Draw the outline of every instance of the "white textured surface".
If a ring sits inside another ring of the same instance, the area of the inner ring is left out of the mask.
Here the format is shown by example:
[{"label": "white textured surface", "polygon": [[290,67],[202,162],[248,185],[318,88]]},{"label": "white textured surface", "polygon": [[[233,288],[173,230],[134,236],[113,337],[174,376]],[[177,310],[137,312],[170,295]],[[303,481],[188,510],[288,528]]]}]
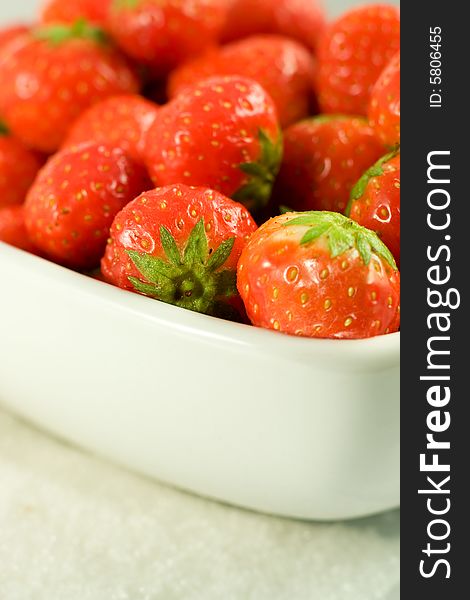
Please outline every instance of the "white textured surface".
[{"label": "white textured surface", "polygon": [[0,410],[0,600],[300,600],[395,600],[398,596],[398,512],[348,523],[314,524],[279,519],[242,511],[189,495],[141,478],[53,440]]}]

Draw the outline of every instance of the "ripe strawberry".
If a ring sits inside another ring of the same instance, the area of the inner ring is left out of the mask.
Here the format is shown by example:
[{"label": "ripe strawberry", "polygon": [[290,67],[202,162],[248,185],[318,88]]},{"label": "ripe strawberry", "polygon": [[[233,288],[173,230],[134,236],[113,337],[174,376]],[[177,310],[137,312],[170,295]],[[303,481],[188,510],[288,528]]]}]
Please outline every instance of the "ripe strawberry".
[{"label": "ripe strawberry", "polygon": [[54,261],[78,269],[90,269],[97,266],[104,252],[111,224],[115,215],[130,201],[150,186],[144,168],[133,161],[119,148],[95,144],[84,144],[74,148],[57,153],[40,172],[26,199],[25,208],[25,220],[27,229],[33,243]]},{"label": "ripe strawberry", "polygon": [[258,83],[239,77],[220,77],[210,79],[188,89],[159,111],[156,120],[147,137],[147,167],[156,186],[164,186],[182,182],[192,185],[209,187],[235,199],[250,208],[256,208],[263,205],[268,201],[281,158],[282,147],[274,103]]},{"label": "ripe strawberry", "polygon": [[40,22],[45,23],[73,23],[80,19],[86,19],[87,21],[96,25],[105,26],[108,11],[111,0],[46,0],[42,9],[40,16]]},{"label": "ripe strawberry", "polygon": [[8,134],[7,130],[0,121],[0,208],[11,205],[20,204],[24,201],[27,192],[35,178],[41,164],[39,157],[33,152],[24,146],[20,141]]},{"label": "ripe strawberry", "polygon": [[315,65],[313,57],[303,46],[292,40],[280,36],[262,35],[249,38],[209,52],[183,65],[172,73],[169,80],[169,96],[173,97],[191,85],[212,76],[223,75],[237,75],[257,81],[268,93],[276,104],[281,125],[284,127],[308,115],[313,92]]},{"label": "ripe strawberry", "polygon": [[318,116],[301,122],[288,128],[284,133],[284,158],[276,185],[274,197],[278,204],[287,205],[296,210],[322,210],[343,212],[348,202],[351,189],[365,170],[383,155],[384,149],[365,120],[357,117],[339,116]]},{"label": "ripe strawberry", "polygon": [[134,291],[187,309],[212,315],[235,318],[234,310],[239,300],[236,287],[236,267],[241,252],[249,236],[257,229],[249,213],[243,206],[210,189],[189,187],[179,184],[146,192],[125,207],[116,217],[111,228],[111,238],[102,262],[102,272],[106,280],[122,288]]},{"label": "ripe strawberry", "polygon": [[287,213],[269,220],[253,235],[242,253],[238,267],[238,287],[252,324],[286,333],[311,337],[352,339],[369,337],[396,331],[399,325],[399,274],[392,255],[375,234],[338,213],[324,212]]},{"label": "ripe strawberry", "polygon": [[372,90],[369,107],[369,123],[374,129],[377,135],[385,145],[392,147],[400,143],[400,53],[398,52],[392,59],[384,70],[375,84]]},{"label": "ripe strawberry", "polygon": [[139,163],[144,161],[145,142],[148,131],[152,125],[158,112],[158,106],[138,95],[121,95],[113,96],[98,103],[91,107],[81,115],[73,125],[67,136],[64,146],[66,147],[90,141],[104,143],[123,148],[129,156]]},{"label": "ripe strawberry", "polygon": [[0,241],[32,253],[37,253],[37,252],[30,240],[25,227],[24,216],[24,207],[20,205],[1,207],[0,210]]},{"label": "ripe strawberry", "polygon": [[151,66],[155,75],[166,75],[177,65],[202,51],[216,42],[219,36],[226,17],[226,3],[219,0],[112,0],[107,27],[117,42],[126,53],[139,62]]},{"label": "ripe strawberry", "polygon": [[232,0],[231,5],[223,35],[224,41],[230,41],[246,37],[250,35],[261,33],[270,33],[284,35],[300,42],[315,51],[320,36],[325,26],[325,15],[321,0]]},{"label": "ripe strawberry", "polygon": [[29,27],[25,25],[15,25],[0,29],[0,55],[5,47],[7,49],[8,44],[14,40],[19,36],[23,35],[29,31]]},{"label": "ripe strawberry", "polygon": [[329,26],[319,45],[318,56],[319,62],[318,66],[317,89],[321,112],[367,115],[370,94],[373,86],[384,68],[398,50],[400,41],[400,19],[398,9],[392,6],[378,4],[356,8],[346,13]]},{"label": "ripe strawberry", "polygon": [[104,39],[101,32],[82,21],[71,27],[64,25],[39,28],[17,40],[9,49],[8,55],[0,63],[0,112],[12,133],[29,146],[50,153],[55,151],[61,144],[72,122],[88,107],[112,94],[137,92],[139,86],[136,76],[124,57]]},{"label": "ripe strawberry", "polygon": [[361,177],[351,192],[351,198],[345,214],[361,225],[375,231],[390,250],[399,264],[400,260],[400,153],[396,151],[383,157]]}]

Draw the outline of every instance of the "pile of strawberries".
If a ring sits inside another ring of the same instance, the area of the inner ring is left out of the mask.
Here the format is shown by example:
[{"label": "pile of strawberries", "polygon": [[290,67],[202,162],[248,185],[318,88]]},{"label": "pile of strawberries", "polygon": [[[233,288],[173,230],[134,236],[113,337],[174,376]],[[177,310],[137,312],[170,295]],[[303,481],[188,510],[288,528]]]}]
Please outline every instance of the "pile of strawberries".
[{"label": "pile of strawberries", "polygon": [[21,25],[0,30],[0,240],[75,270],[101,277],[110,284],[191,310],[296,335],[326,338],[364,338],[399,330],[400,179],[400,109],[399,12],[391,5],[373,5],[356,8],[329,24],[318,0],[48,0],[34,26]]}]

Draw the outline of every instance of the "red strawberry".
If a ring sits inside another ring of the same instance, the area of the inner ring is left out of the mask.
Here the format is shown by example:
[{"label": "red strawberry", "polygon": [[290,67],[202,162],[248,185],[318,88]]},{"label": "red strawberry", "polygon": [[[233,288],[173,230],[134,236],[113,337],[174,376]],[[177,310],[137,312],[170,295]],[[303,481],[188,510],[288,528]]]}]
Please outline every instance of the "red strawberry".
[{"label": "red strawberry", "polygon": [[375,231],[390,250],[399,264],[400,260],[400,152],[394,152],[383,157],[362,176],[352,190],[350,202],[347,208],[346,213],[349,217],[361,225]]},{"label": "red strawberry", "polygon": [[398,52],[384,70],[374,86],[371,95],[369,107],[369,120],[370,124],[374,129],[377,135],[385,145],[392,147],[400,142],[400,53]]},{"label": "red strawberry", "polygon": [[239,263],[237,284],[249,317],[255,325],[295,335],[325,338],[364,338],[396,331],[399,325],[399,275],[392,255],[375,234],[338,213],[324,212],[307,212],[282,215],[268,221],[253,235],[242,253]]},{"label": "red strawberry", "polygon": [[8,55],[0,64],[0,112],[13,134],[32,147],[47,152],[54,152],[61,144],[72,122],[88,107],[112,94],[137,92],[139,85],[136,77],[123,56],[104,39],[101,31],[81,22],[71,27],[66,25],[39,28],[10,45]]},{"label": "red strawberry", "polygon": [[177,65],[207,48],[217,41],[226,16],[226,3],[219,0],[113,0],[110,8],[108,27],[114,38],[127,54],[141,63],[151,66],[155,75],[165,75]]},{"label": "red strawberry", "polygon": [[30,237],[34,244],[56,262],[78,269],[90,269],[97,266],[104,252],[111,224],[115,215],[130,201],[150,186],[144,169],[128,157],[122,149],[98,144],[85,144],[57,153],[40,172],[36,181],[30,190],[25,205],[25,222]]},{"label": "red strawberry", "polygon": [[73,23],[80,19],[84,19],[96,25],[105,25],[108,11],[111,0],[46,0],[40,15],[40,21],[43,23]]},{"label": "red strawberry", "polygon": [[256,81],[270,94],[277,107],[280,123],[284,127],[308,115],[313,93],[313,85],[315,66],[313,57],[303,46],[292,40],[279,36],[264,35],[252,37],[211,51],[182,66],[171,74],[169,81],[169,96],[173,97],[191,85],[212,76],[221,75],[236,75],[246,77]]},{"label": "red strawberry", "polygon": [[7,48],[8,44],[14,40],[18,37],[28,32],[29,31],[29,27],[25,25],[15,25],[0,29],[0,55],[4,48]]},{"label": "red strawberry", "polygon": [[284,133],[284,157],[275,190],[275,198],[278,204],[287,205],[297,210],[325,210],[343,212],[348,202],[351,189],[365,170],[383,155],[384,149],[365,120],[361,118],[344,116],[321,116],[300,122],[288,128]]},{"label": "red strawberry", "polygon": [[96,104],[83,113],[73,125],[67,137],[64,146],[70,146],[89,141],[107,143],[124,149],[135,161],[143,162],[147,132],[153,124],[158,111],[158,106],[138,95],[120,95],[111,97]]},{"label": "red strawberry", "polygon": [[128,205],[117,215],[111,229],[111,238],[102,262],[102,271],[107,281],[125,289],[131,290],[191,310],[217,316],[236,317],[233,313],[238,296],[236,288],[236,267],[241,252],[249,236],[257,229],[249,213],[243,206],[210,189],[189,187],[180,184],[146,192]]},{"label": "red strawberry", "polygon": [[259,33],[271,33],[284,35],[297,40],[315,51],[319,38],[325,27],[325,16],[321,0],[231,0],[231,8],[229,12],[223,36],[224,41],[235,40]]},{"label": "red strawberry", "polygon": [[11,205],[20,204],[24,201],[27,192],[34,180],[41,165],[41,161],[37,155],[23,145],[20,141],[8,134],[7,130],[0,124],[0,208]]},{"label": "red strawberry", "polygon": [[398,8],[392,6],[379,4],[356,8],[344,14],[330,26],[320,42],[318,53],[319,63],[318,67],[317,90],[321,112],[367,115],[369,99],[372,88],[384,68],[398,50],[400,42],[400,20]]},{"label": "red strawberry", "polygon": [[279,127],[273,102],[260,85],[248,79],[236,77],[220,77],[207,80],[187,90],[159,111],[156,120],[147,137],[147,165],[156,187],[183,182],[190,185],[210,187],[252,208],[264,205],[268,201],[280,161],[282,150]]},{"label": "red strawberry", "polygon": [[36,253],[36,250],[30,240],[25,227],[24,218],[24,207],[21,205],[17,205],[0,208],[0,241],[32,253]]}]

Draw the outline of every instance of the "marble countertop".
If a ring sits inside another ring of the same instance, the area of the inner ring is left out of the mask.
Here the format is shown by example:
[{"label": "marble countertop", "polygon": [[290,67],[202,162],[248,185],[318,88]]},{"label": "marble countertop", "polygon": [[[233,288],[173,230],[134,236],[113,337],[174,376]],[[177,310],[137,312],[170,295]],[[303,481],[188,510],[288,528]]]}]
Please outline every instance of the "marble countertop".
[{"label": "marble countertop", "polygon": [[141,477],[61,443],[0,410],[0,600],[366,600],[397,600],[399,576],[399,511],[351,522],[325,524],[294,521],[251,513],[187,494]]}]

